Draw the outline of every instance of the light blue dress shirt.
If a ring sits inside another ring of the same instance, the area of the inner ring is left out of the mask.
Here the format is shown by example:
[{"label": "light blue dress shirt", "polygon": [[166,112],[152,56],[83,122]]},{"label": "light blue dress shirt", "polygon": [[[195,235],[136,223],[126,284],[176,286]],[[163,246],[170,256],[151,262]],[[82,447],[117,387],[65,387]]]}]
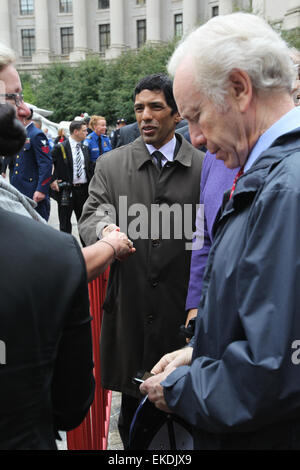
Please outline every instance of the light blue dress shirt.
[{"label": "light blue dress shirt", "polygon": [[249,170],[261,153],[271,146],[274,141],[281,136],[296,129],[296,128],[300,128],[300,106],[294,108],[283,116],[266,131],[260,137],[253,148],[247,160],[244,168],[244,172]]}]

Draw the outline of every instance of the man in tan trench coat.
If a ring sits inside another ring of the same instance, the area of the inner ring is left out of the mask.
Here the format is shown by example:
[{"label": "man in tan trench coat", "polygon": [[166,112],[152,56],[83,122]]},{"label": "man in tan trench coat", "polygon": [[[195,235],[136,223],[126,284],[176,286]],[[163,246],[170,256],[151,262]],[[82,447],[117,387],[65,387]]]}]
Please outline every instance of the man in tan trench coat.
[{"label": "man in tan trench coat", "polygon": [[[106,154],[97,162],[94,175],[89,188],[89,197],[84,207],[79,226],[79,232],[87,246],[117,226],[131,238],[136,249],[135,255],[123,263],[115,262],[111,268],[105,303],[100,345],[101,355],[101,379],[103,388],[123,392],[119,424],[119,431],[126,450],[130,424],[141,397],[137,386],[131,380],[140,371],[149,371],[164,353],[185,345],[185,339],[180,333],[180,327],[186,321],[185,302],[189,277],[192,237],[199,198],[200,179],[203,154],[192,146],[180,135],[175,133],[175,128],[180,119],[173,95],[171,79],[163,75],[153,75],[143,78],[135,90],[135,112],[141,135],[134,142]],[[162,153],[153,155],[158,149]]]}]

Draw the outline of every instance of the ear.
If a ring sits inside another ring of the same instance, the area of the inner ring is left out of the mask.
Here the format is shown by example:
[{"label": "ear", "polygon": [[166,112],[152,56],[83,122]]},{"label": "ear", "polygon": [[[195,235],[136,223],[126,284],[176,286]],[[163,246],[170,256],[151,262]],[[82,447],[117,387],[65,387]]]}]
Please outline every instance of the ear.
[{"label": "ear", "polygon": [[175,120],[174,118],[176,124],[180,122],[182,119],[179,113],[180,112],[176,112],[174,115]]},{"label": "ear", "polygon": [[245,71],[239,69],[235,69],[237,70],[232,71],[229,77],[229,91],[231,96],[236,102],[241,112],[246,112],[251,102],[253,95],[253,89],[251,80],[249,76]]}]

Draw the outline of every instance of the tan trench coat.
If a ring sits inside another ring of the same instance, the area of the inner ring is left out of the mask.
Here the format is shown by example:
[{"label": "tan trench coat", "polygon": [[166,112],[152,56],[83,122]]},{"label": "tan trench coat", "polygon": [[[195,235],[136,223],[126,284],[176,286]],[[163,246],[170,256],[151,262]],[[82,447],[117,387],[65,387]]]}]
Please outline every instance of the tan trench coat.
[{"label": "tan trench coat", "polygon": [[[132,143],[116,149],[100,158],[97,162],[94,175],[89,188],[89,197],[84,207],[82,217],[79,224],[79,232],[86,244],[94,243],[100,235],[103,228],[110,223],[116,223],[133,241],[137,252],[125,262],[115,261],[111,267],[105,304],[101,336],[101,374],[102,386],[107,389],[119,391],[134,396],[138,396],[138,387],[132,383],[131,378],[139,371],[149,371],[163,354],[183,346],[186,342],[180,333],[180,327],[186,320],[185,303],[188,285],[191,251],[186,248],[186,243],[191,244],[186,238],[180,215],[180,210],[188,216],[190,209],[190,231],[195,230],[194,223],[199,202],[200,179],[203,154],[192,146],[181,136],[177,134],[177,139],[181,145],[175,160],[163,168],[161,172],[156,168],[142,139],[139,138]],[[169,238],[165,240],[168,214],[164,213],[163,219],[166,223],[154,228],[153,210],[161,209],[163,203],[165,208],[177,204],[174,218],[170,217],[172,227]],[[135,240],[133,234],[139,233],[141,238]],[[180,230],[181,225],[183,236],[177,240]]]}]

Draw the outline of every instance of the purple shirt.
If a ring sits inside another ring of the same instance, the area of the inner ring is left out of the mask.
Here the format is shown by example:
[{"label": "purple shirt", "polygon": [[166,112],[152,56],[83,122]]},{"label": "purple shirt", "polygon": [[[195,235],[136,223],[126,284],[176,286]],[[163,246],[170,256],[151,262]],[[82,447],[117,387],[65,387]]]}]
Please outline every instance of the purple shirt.
[{"label": "purple shirt", "polygon": [[[207,152],[204,159],[202,169],[200,191],[200,204],[204,204],[204,243],[201,249],[195,249],[192,251],[189,286],[186,302],[186,311],[194,308],[198,308],[202,290],[202,281],[208,255],[212,242],[212,230],[215,219],[222,202],[224,192],[231,188],[235,177],[239,169],[230,170],[225,166],[223,161],[215,159],[215,156]],[[196,226],[195,243],[201,239],[203,235],[198,231],[202,228],[199,221],[200,217],[200,209],[197,215]]]}]

